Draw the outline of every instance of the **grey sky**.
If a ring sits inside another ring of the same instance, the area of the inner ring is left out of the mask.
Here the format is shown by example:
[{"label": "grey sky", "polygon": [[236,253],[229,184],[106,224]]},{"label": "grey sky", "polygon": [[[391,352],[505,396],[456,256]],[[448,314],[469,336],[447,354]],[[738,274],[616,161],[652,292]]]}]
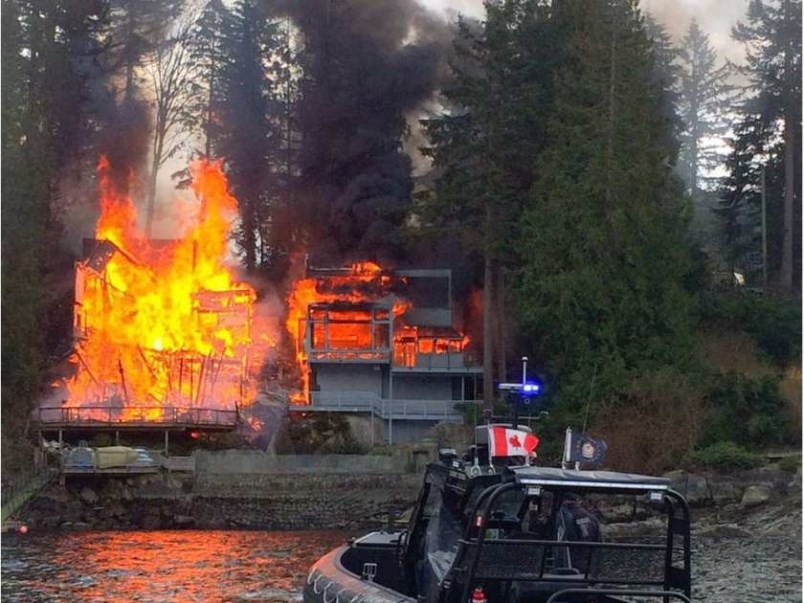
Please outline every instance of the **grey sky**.
[{"label": "grey sky", "polygon": [[[651,13],[677,40],[682,38],[692,18],[697,18],[703,30],[709,34],[712,46],[722,58],[727,58],[735,62],[743,62],[743,49],[731,40],[730,35],[731,27],[738,21],[743,19],[748,5],[748,0],[642,0],[640,5],[644,11]],[[450,18],[461,12],[476,17],[483,17],[483,0],[417,0],[422,4]]]}]

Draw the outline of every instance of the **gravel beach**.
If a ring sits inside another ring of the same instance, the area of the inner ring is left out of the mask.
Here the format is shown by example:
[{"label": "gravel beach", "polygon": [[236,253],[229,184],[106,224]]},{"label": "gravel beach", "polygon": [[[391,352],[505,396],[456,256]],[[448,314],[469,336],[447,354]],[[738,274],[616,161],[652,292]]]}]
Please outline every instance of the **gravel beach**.
[{"label": "gravel beach", "polygon": [[693,510],[694,523],[692,538],[693,600],[708,603],[753,603],[757,602],[798,603],[802,602],[802,518],[800,498],[787,497],[782,500],[767,506],[751,510],[744,510],[735,505],[716,510]]}]

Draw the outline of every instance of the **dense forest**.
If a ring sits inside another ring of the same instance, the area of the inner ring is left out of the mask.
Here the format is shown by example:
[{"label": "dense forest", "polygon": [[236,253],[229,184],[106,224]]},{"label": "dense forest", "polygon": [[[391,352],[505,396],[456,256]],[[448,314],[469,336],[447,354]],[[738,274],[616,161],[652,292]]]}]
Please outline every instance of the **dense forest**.
[{"label": "dense forest", "polygon": [[165,208],[160,182],[186,188],[188,161],[202,156],[222,160],[241,213],[234,245],[248,277],[281,288],[294,257],[305,252],[332,262],[369,259],[392,265],[451,266],[461,295],[482,288],[485,314],[481,352],[486,385],[512,375],[522,354],[532,357],[547,386],[550,431],[580,423],[618,443],[612,462],[633,466],[647,457],[655,470],[692,458],[749,463],[740,450],[790,444],[800,440],[801,249],[801,0],[753,0],[731,34],[746,58],[738,66],[718,57],[703,26],[693,20],[683,38],[675,40],[632,0],[487,0],[484,18],[446,22],[413,0],[2,0],[2,437],[5,467],[27,436],[30,410],[47,385],[48,368],[70,348],[72,262],[97,213],[95,165],[102,154],[108,157],[119,186],[141,201],[145,231],[158,237]]}]

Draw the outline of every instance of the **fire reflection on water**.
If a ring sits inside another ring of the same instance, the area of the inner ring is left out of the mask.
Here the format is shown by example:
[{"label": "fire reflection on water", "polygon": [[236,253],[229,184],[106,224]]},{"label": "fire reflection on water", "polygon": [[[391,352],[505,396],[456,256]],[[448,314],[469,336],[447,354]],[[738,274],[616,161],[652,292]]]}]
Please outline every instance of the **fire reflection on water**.
[{"label": "fire reflection on water", "polygon": [[35,602],[39,601],[90,602],[123,601],[200,601],[273,600],[291,598],[300,591],[308,569],[324,553],[347,540],[349,534],[341,532],[185,531],[94,532],[17,536],[4,536],[2,546],[2,601]]}]

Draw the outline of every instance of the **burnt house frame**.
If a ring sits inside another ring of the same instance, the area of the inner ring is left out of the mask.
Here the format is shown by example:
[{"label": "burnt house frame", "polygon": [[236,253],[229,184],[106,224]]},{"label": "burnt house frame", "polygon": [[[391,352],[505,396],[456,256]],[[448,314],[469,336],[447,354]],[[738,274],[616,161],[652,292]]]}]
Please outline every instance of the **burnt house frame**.
[{"label": "burnt house frame", "polygon": [[[391,280],[391,293],[364,294],[359,301],[316,302],[308,305],[300,322],[298,344],[307,360],[310,388],[309,400],[300,410],[319,412],[365,413],[383,422],[388,443],[414,439],[434,424],[442,421],[458,423],[463,421],[460,405],[475,404],[482,367],[467,345],[468,341],[456,328],[452,290],[452,274],[450,269],[401,269],[384,272],[382,278]],[[331,290],[327,278],[349,274],[343,269],[323,269],[307,267],[307,277],[316,278],[320,289]],[[394,308],[397,298],[393,282],[404,283],[397,295],[411,302],[409,307],[396,317]]]}]

